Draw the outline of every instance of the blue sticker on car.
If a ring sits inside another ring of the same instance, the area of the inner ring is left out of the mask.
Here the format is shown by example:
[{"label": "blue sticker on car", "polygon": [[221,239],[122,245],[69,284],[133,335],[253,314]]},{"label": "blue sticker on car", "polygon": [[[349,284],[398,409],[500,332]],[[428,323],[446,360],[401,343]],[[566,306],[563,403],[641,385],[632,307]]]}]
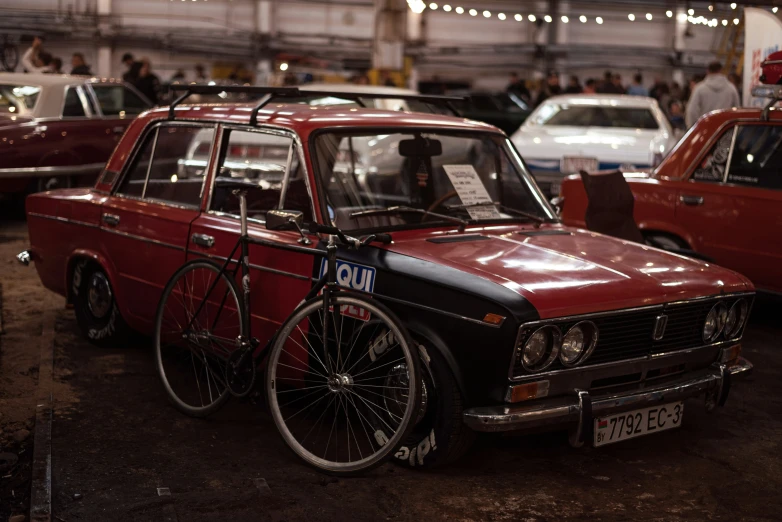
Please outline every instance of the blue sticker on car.
[{"label": "blue sticker on car", "polygon": [[[336,260],[336,280],[339,285],[346,288],[366,292],[373,292],[376,273],[375,268],[340,260]],[[342,306],[340,312],[344,315],[367,322],[370,318],[369,311],[352,306]],[[321,262],[319,277],[323,277],[327,270],[327,261],[324,257]]]}]

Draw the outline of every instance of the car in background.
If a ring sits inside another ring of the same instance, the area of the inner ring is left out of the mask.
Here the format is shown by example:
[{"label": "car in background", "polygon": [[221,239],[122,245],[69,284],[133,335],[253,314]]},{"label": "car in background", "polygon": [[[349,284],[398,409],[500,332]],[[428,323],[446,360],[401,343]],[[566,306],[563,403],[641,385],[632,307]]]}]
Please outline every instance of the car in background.
[{"label": "car in background", "polygon": [[525,160],[542,190],[550,196],[557,196],[563,177],[581,171],[646,169],[659,164],[676,142],[671,126],[656,100],[647,97],[620,95],[563,95],[549,98],[536,109],[510,138]]},{"label": "car in background", "polygon": [[452,94],[465,97],[463,101],[453,103],[464,117],[496,126],[509,135],[514,133],[532,112],[528,104],[514,93],[504,92],[499,93],[481,92],[473,92],[469,93],[452,93]]},{"label": "car in background", "polygon": [[78,185],[92,184],[102,169],[127,126],[134,117],[153,106],[146,98],[130,85],[119,80],[45,74],[0,73],[0,194],[22,194]]},{"label": "car in background", "polygon": [[[663,162],[653,172],[625,172],[625,177],[635,197],[634,219],[644,235],[665,246],[689,249],[709,257],[719,264],[737,271],[750,278],[759,290],[782,294],[782,211],[782,111],[778,109],[763,110],[758,108],[739,108],[712,112],[702,117],[687,133]],[[570,226],[585,227],[585,213],[588,202],[581,177],[574,175],[564,179],[561,191],[561,219]],[[776,88],[777,96],[782,97],[782,88]]]},{"label": "car in background", "polygon": [[[241,230],[235,182],[246,186],[249,221],[251,275],[239,275],[252,298],[253,329],[262,347],[313,286],[325,246],[316,234],[306,233],[311,223],[335,225],[358,237],[389,233],[389,243],[337,252],[338,283],[383,301],[403,322],[421,351],[425,393],[413,433],[393,454],[399,463],[412,467],[432,467],[455,459],[467,449],[475,431],[507,431],[566,428],[573,445],[600,445],[681,425],[684,399],[704,395],[710,408],[725,402],[733,378],[748,374],[753,366],[740,356],[742,336],[754,294],[752,284],[734,271],[560,224],[506,135],[497,128],[462,118],[336,105],[309,106],[268,100],[254,108],[209,104],[152,110],[132,123],[94,188],[57,190],[28,197],[27,210],[31,249],[19,255],[22,262],[33,261],[44,286],[67,297],[86,336],[100,343],[123,338],[124,325],[148,334],[153,331],[154,313],[166,281],[188,259],[228,260]],[[192,142],[207,143],[210,152],[200,174],[180,183],[179,160],[189,158]],[[386,183],[365,188],[365,170],[343,151],[371,150],[372,165],[384,165]],[[299,216],[302,228],[297,231],[266,226],[271,210]],[[370,441],[383,445],[388,439],[381,428]],[[301,365],[316,364],[305,348]],[[392,394],[377,394],[378,401],[395,400]],[[388,371],[407,371],[392,360]],[[615,429],[628,422],[635,430]]]}]

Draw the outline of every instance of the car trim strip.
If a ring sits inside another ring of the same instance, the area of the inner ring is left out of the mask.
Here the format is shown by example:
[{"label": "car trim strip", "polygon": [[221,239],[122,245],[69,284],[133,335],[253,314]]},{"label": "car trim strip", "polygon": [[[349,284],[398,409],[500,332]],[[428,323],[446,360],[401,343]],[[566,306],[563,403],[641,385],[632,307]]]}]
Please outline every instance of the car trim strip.
[{"label": "car trim strip", "polygon": [[[250,263],[248,267],[262,271],[290,277],[295,279],[307,281],[314,281],[315,279],[310,277],[281,270],[262,266]],[[224,262],[229,258],[226,257],[193,250],[189,250],[188,253]],[[236,264],[240,261],[232,259],[230,264]]]},{"label": "car trim strip", "polygon": [[0,168],[0,178],[46,177],[50,175],[57,176],[87,174],[101,171],[104,167],[105,163],[88,164],[71,166],[52,166],[30,167],[4,168]]},{"label": "car trim strip", "polygon": [[100,226],[96,224],[80,221],[62,217],[56,216],[52,216],[39,213],[35,212],[28,212],[28,216],[33,216],[37,217],[71,224],[84,226],[90,228],[100,228]]},{"label": "car trim strip", "polygon": [[736,343],[739,339],[732,339],[672,352],[668,352],[641,357],[586,366],[580,365],[575,367],[558,370],[544,371],[514,377],[513,372],[518,350],[519,339],[522,331],[526,328],[534,327],[543,324],[550,324],[558,322],[563,322],[630,313],[640,311],[662,310],[668,307],[681,305],[705,300],[732,299],[741,297],[754,296],[754,292],[740,292],[725,294],[699,297],[691,299],[675,301],[648,306],[578,315],[558,317],[524,323],[519,326],[508,373],[509,380],[514,382],[532,377],[541,378],[541,376],[557,375],[563,372],[570,372],[595,368],[601,368],[612,365],[638,361],[658,359],[676,353],[684,353],[702,348],[719,346],[725,343]]},{"label": "car trim strip", "polygon": [[185,247],[168,243],[158,240],[137,235],[126,232],[121,231],[104,227],[99,227],[104,231],[113,234],[133,239],[152,244],[169,248],[180,251],[186,251]]}]

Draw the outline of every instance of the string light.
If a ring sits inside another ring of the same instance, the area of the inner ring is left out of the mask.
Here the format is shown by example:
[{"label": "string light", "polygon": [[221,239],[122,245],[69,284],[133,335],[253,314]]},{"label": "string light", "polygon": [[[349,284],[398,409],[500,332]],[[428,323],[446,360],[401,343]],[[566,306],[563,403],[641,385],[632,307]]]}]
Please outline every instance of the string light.
[{"label": "string light", "polygon": [[603,23],[603,18],[598,16],[595,20],[598,25],[602,25]]},{"label": "string light", "polygon": [[735,3],[731,3],[730,5],[731,9],[735,10],[737,6],[737,4]]},{"label": "string light", "polygon": [[587,21],[587,17],[583,15],[582,14],[579,18],[579,19],[582,23],[586,23]]},{"label": "string light", "polygon": [[279,66],[280,71],[287,71],[289,67],[288,63],[282,62]]},{"label": "string light", "polygon": [[486,18],[490,18],[491,16],[491,12],[487,10],[484,10],[483,12],[483,16]]},{"label": "string light", "polygon": [[635,19],[635,15],[631,13],[631,14],[628,15],[628,19],[631,21],[634,21]]},{"label": "string light", "polygon": [[514,19],[519,22],[523,21],[523,16],[520,14],[515,14]]},{"label": "string light", "polygon": [[506,15],[503,13],[499,13],[498,16],[499,19],[504,21],[506,19]]},{"label": "string light", "polygon": [[678,20],[681,22],[687,21],[688,20],[688,16],[684,13],[680,13],[678,16]]},{"label": "string light", "polygon": [[778,11],[778,7],[774,6],[772,9],[772,13],[775,13],[775,15]]},{"label": "string light", "polygon": [[545,15],[544,18],[545,22],[550,23],[554,20],[553,19],[550,15]]},{"label": "string light", "polygon": [[688,9],[687,13],[689,14],[687,15],[693,16],[694,14],[694,9],[690,8],[692,9]]},{"label": "string light", "polygon": [[446,12],[450,12],[452,9],[452,7],[450,5],[446,4],[443,6],[443,10]]},{"label": "string light", "polygon": [[531,22],[535,22],[536,20],[536,18],[534,14],[530,14],[529,16],[528,14],[528,20]]},{"label": "string light", "polygon": [[429,4],[429,8],[432,10],[437,10],[439,5],[433,2]]},{"label": "string light", "polygon": [[473,16],[477,16],[477,14],[478,14],[476,9],[470,9],[469,12],[470,15]]},{"label": "string light", "polygon": [[651,13],[647,13],[646,15],[646,19],[649,21],[650,21],[654,18],[653,17]]},{"label": "string light", "polygon": [[727,19],[723,19],[722,21],[722,25],[725,26],[729,25],[728,24],[728,20]]},{"label": "string light", "polygon": [[563,15],[561,18],[562,22],[566,24],[569,22],[569,18],[567,16]]},{"label": "string light", "polygon": [[417,14],[421,13],[425,10],[426,6],[423,0],[407,0],[408,5],[413,12]]},{"label": "string light", "polygon": [[709,4],[708,9],[710,12],[714,10],[714,9],[713,5],[710,5]]},{"label": "string light", "polygon": [[668,18],[672,18],[673,14],[674,13],[670,10],[668,10],[667,12],[666,10],[666,15]]},{"label": "string light", "polygon": [[457,8],[456,6],[455,12],[458,14],[462,14],[464,13],[464,9],[462,7],[458,6]]},{"label": "string light", "polygon": [[734,25],[738,25],[739,24],[739,20],[738,18],[734,18],[733,21]]}]

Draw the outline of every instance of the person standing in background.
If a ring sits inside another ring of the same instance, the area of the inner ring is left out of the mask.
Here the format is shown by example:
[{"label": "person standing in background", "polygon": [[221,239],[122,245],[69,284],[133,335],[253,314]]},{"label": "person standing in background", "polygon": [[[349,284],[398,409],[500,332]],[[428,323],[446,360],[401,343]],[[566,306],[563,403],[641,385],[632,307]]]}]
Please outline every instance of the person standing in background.
[{"label": "person standing in background", "polygon": [[506,88],[506,92],[512,93],[516,95],[520,98],[526,103],[530,103],[531,99],[531,94],[524,81],[520,79],[517,73],[513,72],[510,76],[510,82]]},{"label": "person standing in background", "polygon": [[708,65],[708,73],[705,79],[694,87],[691,97],[687,106],[685,118],[687,127],[691,127],[700,117],[707,113],[715,110],[732,108],[741,105],[737,89],[722,72],[722,65],[718,60]]},{"label": "person standing in background", "polygon": [[47,73],[52,71],[51,58],[47,64],[42,58],[46,58],[46,54],[43,50],[43,42],[41,38],[37,36],[34,38],[30,48],[23,54],[21,61],[24,71],[28,73]]},{"label": "person standing in background", "polygon": [[141,62],[135,62],[128,74],[132,74],[135,79],[133,85],[156,106],[159,102],[160,81],[158,77],[151,72],[151,67],[149,59],[143,58]]},{"label": "person standing in background", "polygon": [[596,92],[596,81],[592,78],[588,78],[590,79],[587,79],[584,85],[583,94],[595,94]]},{"label": "person standing in background", "polygon": [[91,76],[92,74],[89,66],[86,65],[84,57],[82,53],[73,53],[71,63],[72,66],[71,75],[82,75]]},{"label": "person standing in background", "polygon": [[195,74],[194,81],[200,84],[204,83],[208,83],[210,80],[209,76],[205,72],[205,67],[201,64],[195,64]]},{"label": "person standing in background", "polygon": [[60,58],[56,57],[52,59],[51,66],[51,71],[49,71],[53,74],[65,74],[62,70],[62,61]]},{"label": "person standing in background", "polygon": [[546,81],[541,83],[541,89],[536,100],[536,106],[540,105],[544,101],[550,97],[562,94],[563,92],[559,82],[559,76],[557,72],[552,70],[553,71],[549,71]]},{"label": "person standing in background", "polygon": [[579,94],[583,92],[583,90],[580,84],[578,77],[574,75],[569,77],[568,84],[564,92],[567,94]]},{"label": "person standing in background", "polygon": [[647,88],[643,84],[643,78],[641,74],[636,74],[633,79],[633,83],[629,86],[627,90],[627,94],[637,96],[649,96],[649,92]]},{"label": "person standing in background", "polygon": [[123,80],[129,83],[133,84],[138,76],[137,76],[140,69],[140,64],[136,67],[134,67],[137,63],[131,53],[125,53],[122,57],[122,64],[126,67],[126,71],[123,75]]}]

